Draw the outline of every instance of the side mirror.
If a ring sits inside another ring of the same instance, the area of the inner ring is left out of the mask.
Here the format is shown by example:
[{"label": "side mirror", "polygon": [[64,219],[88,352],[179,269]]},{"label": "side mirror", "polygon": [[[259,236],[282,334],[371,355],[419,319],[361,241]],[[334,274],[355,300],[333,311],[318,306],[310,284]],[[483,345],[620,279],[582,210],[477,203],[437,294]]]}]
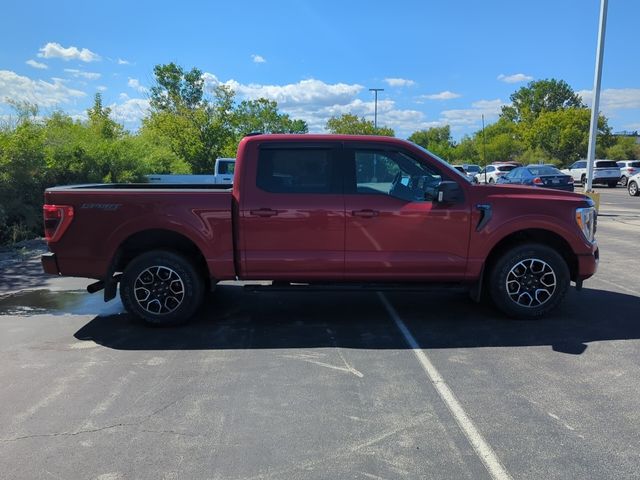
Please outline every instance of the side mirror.
[{"label": "side mirror", "polygon": [[438,186],[436,190],[436,195],[433,203],[444,204],[448,204],[461,202],[463,199],[463,193],[461,188],[457,182],[452,181],[444,180]]}]

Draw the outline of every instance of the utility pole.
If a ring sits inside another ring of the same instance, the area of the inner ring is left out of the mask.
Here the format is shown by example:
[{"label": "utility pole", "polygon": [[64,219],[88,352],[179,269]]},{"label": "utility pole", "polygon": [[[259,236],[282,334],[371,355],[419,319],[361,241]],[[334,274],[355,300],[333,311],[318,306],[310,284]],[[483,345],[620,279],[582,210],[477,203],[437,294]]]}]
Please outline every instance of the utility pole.
[{"label": "utility pole", "polygon": [[485,184],[487,183],[487,174],[486,169],[487,171],[486,156],[486,150],[485,131],[484,114],[481,115],[482,121],[482,128],[483,150],[483,156]]},{"label": "utility pole", "polygon": [[375,96],[374,105],[374,129],[377,133],[377,108],[378,92],[380,91],[384,91],[384,89],[380,88],[369,88],[369,91],[373,91]]},{"label": "utility pole", "polygon": [[592,104],[590,126],[587,161],[586,185],[582,185],[587,193],[592,191],[592,181],[594,164],[599,112],[599,106],[601,82],[605,35],[608,0],[601,0],[599,23],[598,40],[596,54],[596,60]]}]

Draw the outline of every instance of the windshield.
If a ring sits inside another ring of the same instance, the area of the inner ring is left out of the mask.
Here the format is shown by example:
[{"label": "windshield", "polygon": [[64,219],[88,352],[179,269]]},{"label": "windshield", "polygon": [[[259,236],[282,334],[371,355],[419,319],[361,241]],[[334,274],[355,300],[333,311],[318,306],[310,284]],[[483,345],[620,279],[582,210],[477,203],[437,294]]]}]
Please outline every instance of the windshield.
[{"label": "windshield", "polygon": [[478,165],[467,165],[466,167],[466,171],[469,173],[473,174],[475,173],[479,173],[481,169],[480,168]]},{"label": "windshield", "polygon": [[449,171],[468,182],[471,183],[471,180],[466,174],[462,173],[450,164],[432,152],[417,144],[410,142],[421,151],[425,153],[440,163],[442,167],[444,167]]}]

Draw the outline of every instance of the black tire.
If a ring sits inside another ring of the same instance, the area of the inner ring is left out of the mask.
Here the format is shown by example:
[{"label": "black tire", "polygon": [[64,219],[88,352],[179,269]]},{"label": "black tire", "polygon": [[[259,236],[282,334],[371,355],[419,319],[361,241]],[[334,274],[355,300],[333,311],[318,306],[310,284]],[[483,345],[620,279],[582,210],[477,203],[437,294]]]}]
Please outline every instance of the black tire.
[{"label": "black tire", "polygon": [[[190,259],[177,253],[163,250],[155,250],[141,255],[132,260],[125,269],[120,284],[120,297],[127,311],[131,314],[154,326],[174,326],[184,323],[192,317],[201,305],[204,295],[204,282],[203,277]],[[148,296],[144,297],[146,291]]]},{"label": "black tire", "polygon": [[569,269],[563,257],[555,250],[543,244],[529,243],[512,247],[501,255],[493,266],[488,279],[489,283],[488,289],[492,299],[497,308],[510,317],[518,319],[534,319],[544,316],[558,306],[566,294],[570,281]]},{"label": "black tire", "polygon": [[636,181],[630,181],[628,185],[628,189],[629,195],[634,196],[639,196],[640,194],[640,190]]},{"label": "black tire", "polygon": [[626,187],[628,182],[628,178],[626,176],[622,176],[620,180],[621,185],[624,187]]},{"label": "black tire", "polygon": [[494,184],[495,182],[496,181],[492,178],[489,178],[488,183],[490,184]]},{"label": "black tire", "polygon": [[617,187],[617,183],[619,182],[616,181],[612,181],[608,183],[608,187],[611,188],[615,188]]},{"label": "black tire", "polygon": [[586,185],[586,176],[587,175],[583,174],[581,176],[581,183],[583,186]]}]

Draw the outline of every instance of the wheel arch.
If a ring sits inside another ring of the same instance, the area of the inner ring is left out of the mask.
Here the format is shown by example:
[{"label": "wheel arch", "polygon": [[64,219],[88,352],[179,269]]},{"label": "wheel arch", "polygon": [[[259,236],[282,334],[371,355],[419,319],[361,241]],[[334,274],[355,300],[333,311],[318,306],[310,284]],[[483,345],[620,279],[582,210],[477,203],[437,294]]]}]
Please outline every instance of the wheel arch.
[{"label": "wheel arch", "polygon": [[484,280],[490,277],[489,273],[495,264],[498,258],[507,250],[515,246],[527,243],[539,243],[550,247],[556,250],[564,259],[569,269],[571,280],[575,281],[577,277],[578,267],[578,259],[572,248],[565,238],[558,233],[540,228],[533,228],[515,231],[507,235],[497,242],[491,249],[484,266]]},{"label": "wheel arch", "polygon": [[206,260],[200,248],[190,239],[186,236],[173,230],[158,228],[152,228],[139,231],[132,234],[125,238],[117,248],[114,256],[111,261],[111,272],[122,272],[131,261],[142,253],[152,250],[166,250],[181,254],[191,259],[198,270],[207,280],[210,279],[210,274]]}]

